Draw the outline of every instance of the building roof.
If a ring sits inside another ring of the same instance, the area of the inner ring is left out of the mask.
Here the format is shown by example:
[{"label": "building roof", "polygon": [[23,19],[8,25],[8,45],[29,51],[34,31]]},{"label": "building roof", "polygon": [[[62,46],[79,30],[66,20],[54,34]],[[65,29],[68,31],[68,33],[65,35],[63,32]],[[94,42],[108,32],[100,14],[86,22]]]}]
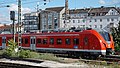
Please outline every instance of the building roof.
[{"label": "building roof", "polygon": [[50,8],[46,8],[45,10],[55,11],[59,13],[61,11],[66,7],[52,7]]},{"label": "building roof", "polygon": [[114,10],[118,11],[119,15],[120,13],[120,8],[112,7],[108,7],[100,6],[102,7],[95,8],[91,8],[79,9],[73,9],[69,10],[69,14],[84,13],[105,13],[105,14],[109,12],[110,9],[116,9]]},{"label": "building roof", "polygon": [[120,13],[120,7],[119,7],[117,8],[116,8],[119,13]]},{"label": "building roof", "polygon": [[2,25],[4,26],[0,26],[0,30],[5,29],[9,29],[13,27],[10,25]]},{"label": "building roof", "polygon": [[[10,25],[6,25],[0,26],[0,30],[6,29],[10,29],[14,27],[13,26],[11,23]],[[17,27],[18,27],[18,24],[14,25]]]},{"label": "building roof", "polygon": [[102,12],[107,13],[110,9],[114,9],[118,11],[119,13],[120,11],[120,10],[115,7],[108,7],[100,6],[102,7],[95,8],[91,8],[89,13],[101,13]]},{"label": "building roof", "polygon": [[88,13],[88,12],[90,8],[85,8],[87,9],[73,9],[69,10],[70,15],[71,14],[80,13]]}]

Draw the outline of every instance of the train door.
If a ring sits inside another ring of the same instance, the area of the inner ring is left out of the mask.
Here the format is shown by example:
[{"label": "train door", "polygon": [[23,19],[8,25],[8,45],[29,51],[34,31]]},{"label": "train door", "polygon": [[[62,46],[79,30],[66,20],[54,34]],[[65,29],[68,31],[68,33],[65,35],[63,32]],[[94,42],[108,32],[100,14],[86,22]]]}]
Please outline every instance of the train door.
[{"label": "train door", "polygon": [[4,35],[2,38],[2,49],[5,49],[6,47],[6,37]]},{"label": "train door", "polygon": [[84,47],[83,45],[84,49],[85,50],[89,50],[89,37],[88,36],[84,36],[83,41],[83,43]]},{"label": "train door", "polygon": [[30,38],[30,49],[32,50],[36,50],[36,38],[37,37],[33,36],[31,37]]}]

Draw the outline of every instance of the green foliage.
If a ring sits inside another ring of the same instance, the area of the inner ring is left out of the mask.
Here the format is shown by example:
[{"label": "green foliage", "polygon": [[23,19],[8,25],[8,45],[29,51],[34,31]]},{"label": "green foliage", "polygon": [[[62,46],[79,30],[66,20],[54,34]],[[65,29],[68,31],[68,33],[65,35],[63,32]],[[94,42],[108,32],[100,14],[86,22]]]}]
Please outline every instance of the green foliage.
[{"label": "green foliage", "polygon": [[1,50],[1,54],[2,54],[6,57],[13,57],[26,58],[35,58],[39,59],[48,60],[59,61],[59,59],[53,54],[49,54],[47,53],[43,54],[35,52],[29,50],[25,50],[23,49],[17,50],[19,49],[17,43],[14,42],[12,38],[11,40],[8,41],[8,44],[7,49],[3,50],[3,53]]},{"label": "green foliage", "polygon": [[13,39],[12,39],[8,41],[8,45],[6,51],[5,50],[4,55],[12,57],[17,57],[17,52],[16,51],[18,48],[17,43],[15,43]]},{"label": "green foliage", "polygon": [[59,60],[54,54],[50,54],[46,53],[47,54],[40,54],[39,59],[47,60],[58,61]]},{"label": "green foliage", "polygon": [[22,58],[39,58],[39,53],[28,50],[23,50],[22,48],[19,52],[19,57]]},{"label": "green foliage", "polygon": [[22,50],[24,49],[20,50],[19,55],[20,58],[29,58],[30,56],[29,52],[30,54],[30,50]]},{"label": "green foliage", "polygon": [[114,26],[112,29],[112,33],[113,39],[115,43],[115,51],[120,51],[120,22],[119,20],[118,27],[115,28]]}]

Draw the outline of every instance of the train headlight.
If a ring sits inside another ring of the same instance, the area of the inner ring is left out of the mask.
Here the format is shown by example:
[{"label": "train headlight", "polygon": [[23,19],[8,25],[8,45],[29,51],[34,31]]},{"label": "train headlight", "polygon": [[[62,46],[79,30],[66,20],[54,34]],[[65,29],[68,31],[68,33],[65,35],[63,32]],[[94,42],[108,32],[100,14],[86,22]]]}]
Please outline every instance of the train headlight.
[{"label": "train headlight", "polygon": [[111,44],[108,44],[108,48],[111,48],[110,45]]},{"label": "train headlight", "polygon": [[102,40],[100,40],[100,43],[102,43]]}]

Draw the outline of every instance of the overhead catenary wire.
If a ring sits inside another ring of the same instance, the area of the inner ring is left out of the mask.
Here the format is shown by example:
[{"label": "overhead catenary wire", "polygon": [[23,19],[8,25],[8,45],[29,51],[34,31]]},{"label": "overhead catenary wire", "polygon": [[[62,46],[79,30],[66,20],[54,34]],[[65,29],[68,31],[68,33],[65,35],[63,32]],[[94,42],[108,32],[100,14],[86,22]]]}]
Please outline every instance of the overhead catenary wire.
[{"label": "overhead catenary wire", "polygon": [[[22,3],[22,4],[26,4],[38,2],[50,2],[52,0],[32,0],[34,1],[27,0],[23,0]],[[1,2],[0,5],[8,4],[17,3],[19,2],[17,1],[8,1],[10,2],[3,1],[5,2]]]}]

